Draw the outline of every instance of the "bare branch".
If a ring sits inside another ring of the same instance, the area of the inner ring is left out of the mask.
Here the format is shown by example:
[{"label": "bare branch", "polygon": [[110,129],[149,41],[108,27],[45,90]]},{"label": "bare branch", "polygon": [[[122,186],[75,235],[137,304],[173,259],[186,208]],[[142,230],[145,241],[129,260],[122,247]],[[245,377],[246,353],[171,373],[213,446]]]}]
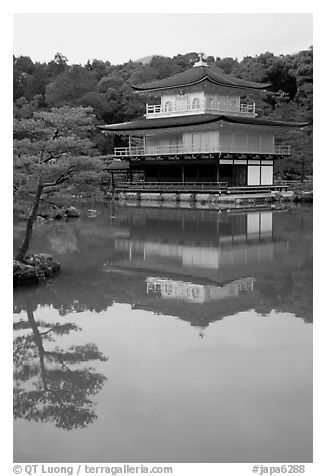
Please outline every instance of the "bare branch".
[{"label": "bare branch", "polygon": [[51,187],[56,186],[63,182],[69,178],[69,175],[61,175],[61,176],[57,178],[54,182],[48,182],[43,184],[43,188]]},{"label": "bare branch", "polygon": [[56,130],[53,137],[52,136],[52,140],[56,139],[58,136],[60,132],[60,129],[59,128],[57,129]]},{"label": "bare branch", "polygon": [[62,174],[53,182],[47,182],[42,184],[43,188],[49,187],[56,186],[62,183],[68,179],[72,173],[73,172],[77,170],[72,167],[70,167],[67,171],[66,173]]},{"label": "bare branch", "polygon": [[57,155],[53,155],[52,152],[47,151],[47,153],[50,155],[45,159],[43,159],[42,164],[44,164],[50,161],[51,160],[60,158],[63,154],[63,152],[61,152],[61,153]]}]

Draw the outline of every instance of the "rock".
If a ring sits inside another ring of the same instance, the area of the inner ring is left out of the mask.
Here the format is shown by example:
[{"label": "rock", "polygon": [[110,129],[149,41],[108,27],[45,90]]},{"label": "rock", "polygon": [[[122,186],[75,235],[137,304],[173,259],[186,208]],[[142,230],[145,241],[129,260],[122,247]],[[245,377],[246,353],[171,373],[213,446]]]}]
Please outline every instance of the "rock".
[{"label": "rock", "polygon": [[89,209],[87,212],[88,217],[94,217],[98,215],[98,214],[97,210],[93,209]]},{"label": "rock", "polygon": [[37,254],[27,257],[25,261],[33,266],[39,267],[45,272],[46,276],[49,275],[53,274],[59,271],[60,269],[60,264],[56,261],[54,259],[51,255],[44,253],[40,253],[42,254]]},{"label": "rock", "polygon": [[295,196],[294,192],[292,191],[284,191],[282,192],[281,193],[281,199],[284,201],[290,201],[294,200]]},{"label": "rock", "polygon": [[37,271],[34,266],[28,265],[19,261],[15,260],[13,262],[13,282],[14,286],[25,284],[35,284],[39,281],[39,277]]},{"label": "rock", "polygon": [[192,200],[193,200],[193,194],[189,193],[180,193],[179,197],[180,201],[183,201],[188,202]]},{"label": "rock", "polygon": [[50,255],[43,253],[29,256],[25,258],[24,262],[18,261],[14,259],[13,266],[13,282],[14,286],[28,284],[36,284],[42,281],[46,278],[51,276],[60,271],[61,268],[59,263]]},{"label": "rock", "polygon": [[196,201],[200,202],[205,204],[209,199],[210,195],[209,194],[201,193],[197,193],[195,197]]},{"label": "rock", "polygon": [[313,202],[313,191],[309,191],[307,192],[302,192],[301,197],[301,201],[306,202]]},{"label": "rock", "polygon": [[[126,192],[126,199],[129,201],[134,201],[138,200],[138,193],[136,192]],[[97,214],[96,210],[93,211]]]},{"label": "rock", "polygon": [[70,218],[71,217],[80,217],[80,212],[75,207],[71,206],[65,210],[65,212],[66,216]]},{"label": "rock", "polygon": [[65,216],[65,210],[61,209],[57,209],[59,210],[54,210],[53,214],[53,218],[56,219],[61,219],[65,218],[66,214]]},{"label": "rock", "polygon": [[125,192],[114,192],[114,200],[124,200],[126,199],[126,195]]},{"label": "rock", "polygon": [[42,211],[41,213],[40,211],[37,217],[37,219],[48,219],[50,215],[51,216],[53,215],[49,212]]},{"label": "rock", "polygon": [[271,195],[274,201],[278,201],[281,200],[282,197],[281,192],[277,191],[273,191],[272,190]]},{"label": "rock", "polygon": [[172,193],[164,192],[163,194],[162,192],[163,201],[167,201],[174,202],[177,200],[177,195],[176,193]]}]

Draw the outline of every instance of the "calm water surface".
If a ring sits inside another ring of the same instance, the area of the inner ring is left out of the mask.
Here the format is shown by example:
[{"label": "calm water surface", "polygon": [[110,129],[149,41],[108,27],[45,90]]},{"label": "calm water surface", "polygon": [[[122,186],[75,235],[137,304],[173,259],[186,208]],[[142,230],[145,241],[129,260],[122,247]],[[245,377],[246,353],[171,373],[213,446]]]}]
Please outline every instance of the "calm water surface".
[{"label": "calm water surface", "polygon": [[[88,217],[85,209],[81,219],[36,225],[31,250],[52,253],[62,264],[62,273],[44,286],[18,289],[14,295],[14,461],[20,462],[312,462],[312,207],[298,207],[285,210],[225,211],[120,206],[115,203],[95,207],[100,213],[96,218]],[[22,234],[21,224],[14,231],[15,244],[19,244]]]}]

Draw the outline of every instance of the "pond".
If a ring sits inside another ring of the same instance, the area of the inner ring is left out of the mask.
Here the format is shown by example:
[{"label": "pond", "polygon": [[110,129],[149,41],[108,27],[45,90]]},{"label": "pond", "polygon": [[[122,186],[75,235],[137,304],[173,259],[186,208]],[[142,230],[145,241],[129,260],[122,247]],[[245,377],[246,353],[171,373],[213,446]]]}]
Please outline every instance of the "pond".
[{"label": "pond", "polygon": [[[14,462],[172,462],[205,462],[220,463],[253,462],[312,462],[312,207],[292,207],[285,209],[228,210],[222,211],[118,204],[112,203],[95,205],[99,215],[90,217],[83,208],[81,218],[36,225],[30,251],[51,253],[62,264],[62,272],[45,285],[14,289]],[[14,228],[15,247],[20,243],[23,231],[22,224]]]}]

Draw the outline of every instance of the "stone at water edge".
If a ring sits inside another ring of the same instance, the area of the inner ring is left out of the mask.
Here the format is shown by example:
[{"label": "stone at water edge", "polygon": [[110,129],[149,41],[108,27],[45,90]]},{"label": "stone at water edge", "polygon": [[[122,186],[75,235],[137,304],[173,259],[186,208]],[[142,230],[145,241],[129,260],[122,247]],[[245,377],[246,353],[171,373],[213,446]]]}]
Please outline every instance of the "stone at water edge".
[{"label": "stone at water edge", "polygon": [[57,262],[51,255],[44,253],[39,253],[41,254],[30,255],[32,256],[27,256],[25,259],[25,263],[33,266],[41,268],[46,274],[47,275],[53,274],[58,271],[60,270],[60,263]]},{"label": "stone at water edge", "polygon": [[267,203],[271,203],[275,201],[274,195],[273,197],[272,195],[268,197],[265,197],[264,202]]},{"label": "stone at water edge", "polygon": [[297,192],[295,197],[295,201],[300,202],[308,202],[312,203],[313,201],[313,191],[299,191],[301,192]]},{"label": "stone at water edge", "polygon": [[71,217],[80,217],[80,213],[78,209],[72,206],[69,206],[65,211],[66,216],[70,218]]},{"label": "stone at water edge", "polygon": [[46,223],[47,219],[40,215],[38,215],[35,220],[36,223]]},{"label": "stone at water edge", "polygon": [[55,220],[67,218],[79,218],[81,214],[77,208],[73,206],[59,208],[55,206],[53,208],[45,211],[44,210],[38,214],[36,222],[42,223],[46,221],[47,220],[51,220],[55,219]]},{"label": "stone at water edge", "polygon": [[295,199],[295,195],[293,191],[282,191],[281,194],[281,200],[287,201],[291,201]]},{"label": "stone at water edge", "polygon": [[313,191],[309,191],[311,192],[303,192],[302,197],[301,196],[302,201],[307,202],[313,202]]},{"label": "stone at water edge", "polygon": [[14,259],[13,266],[13,276],[14,286],[28,284],[36,284],[42,281],[46,278],[52,276],[60,271],[61,267],[59,263],[50,255],[44,253],[27,256],[24,261],[25,262],[18,261]]},{"label": "stone at water edge", "polygon": [[56,219],[61,219],[65,218],[66,215],[64,210],[62,209],[57,209],[59,210],[55,210],[53,214],[53,218]]},{"label": "stone at water edge", "polygon": [[89,209],[87,212],[87,216],[89,217],[93,217],[97,216],[99,212],[96,211],[98,210],[93,209]]},{"label": "stone at water edge", "polygon": [[14,259],[13,264],[13,285],[15,286],[25,284],[35,284],[39,282],[39,277],[37,271],[35,267],[21,262]]}]

